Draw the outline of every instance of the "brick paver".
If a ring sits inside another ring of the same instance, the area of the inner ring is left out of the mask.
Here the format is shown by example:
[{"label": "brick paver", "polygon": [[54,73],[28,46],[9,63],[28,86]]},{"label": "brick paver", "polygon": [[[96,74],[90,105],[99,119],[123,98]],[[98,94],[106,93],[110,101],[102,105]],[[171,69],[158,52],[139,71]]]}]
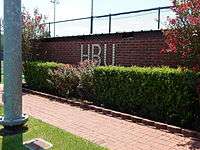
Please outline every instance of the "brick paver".
[{"label": "brick paver", "polygon": [[[23,97],[24,112],[25,112],[34,117],[43,120],[43,121],[63,129],[73,134],[77,135],[102,146],[115,150],[196,150],[200,149],[200,139],[197,139],[189,137],[185,137],[178,135],[159,130],[152,127],[141,125],[116,118],[111,117],[88,110],[84,110],[80,108],[71,106],[67,104],[56,102],[49,99],[34,95],[28,94],[24,94]],[[2,94],[2,85],[0,89]]]}]

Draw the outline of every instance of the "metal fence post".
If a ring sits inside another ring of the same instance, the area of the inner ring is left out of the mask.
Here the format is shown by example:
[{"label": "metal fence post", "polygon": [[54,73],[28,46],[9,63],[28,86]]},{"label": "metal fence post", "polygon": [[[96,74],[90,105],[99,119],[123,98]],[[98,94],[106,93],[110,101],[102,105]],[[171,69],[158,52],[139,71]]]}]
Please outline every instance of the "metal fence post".
[{"label": "metal fence post", "polygon": [[95,1],[91,0],[91,21],[90,30],[90,34],[93,34],[93,23],[94,15],[93,10],[94,12],[93,8],[94,10],[94,2]]},{"label": "metal fence post", "polygon": [[51,36],[51,23],[49,21],[49,34],[48,32],[50,38]]},{"label": "metal fence post", "polygon": [[94,17],[92,15],[91,17],[91,23],[90,30],[90,34],[93,34],[93,21]]},{"label": "metal fence post", "polygon": [[109,15],[109,35],[111,32],[112,21],[112,17],[110,13]]},{"label": "metal fence post", "polygon": [[161,17],[161,8],[159,6],[158,11],[158,31],[160,29],[160,25]]}]

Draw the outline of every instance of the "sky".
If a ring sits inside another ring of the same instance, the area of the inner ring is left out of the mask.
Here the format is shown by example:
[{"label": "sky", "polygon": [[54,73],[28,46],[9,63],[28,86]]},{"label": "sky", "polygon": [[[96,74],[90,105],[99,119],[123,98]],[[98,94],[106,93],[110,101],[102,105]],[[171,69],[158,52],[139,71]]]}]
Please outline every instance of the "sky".
[{"label": "sky", "polygon": [[[111,13],[115,13],[145,9],[157,7],[167,6],[171,5],[171,0],[94,0],[94,15],[102,15]],[[144,13],[122,16],[114,17],[112,21],[112,32],[120,32],[136,30],[141,30],[156,29],[157,25],[156,19],[157,17],[157,11],[152,12]],[[91,12],[91,0],[58,0],[59,2],[56,7],[56,21],[69,19],[90,16]],[[56,24],[56,35],[60,36],[82,34],[88,34],[90,24],[90,20],[86,20],[82,21],[79,21],[66,23]],[[38,8],[41,13],[47,16],[47,22],[53,21],[53,4],[48,0],[22,0],[22,5],[26,7],[31,13],[34,8]],[[94,20],[94,33],[104,33],[108,31],[108,18],[104,18],[102,19],[98,19]],[[168,10],[164,10],[166,11],[161,11],[162,25],[164,26],[165,21],[167,17],[173,14]],[[0,0],[0,17],[4,16],[3,15],[3,0]],[[51,29],[53,29],[53,25],[51,25]]]}]

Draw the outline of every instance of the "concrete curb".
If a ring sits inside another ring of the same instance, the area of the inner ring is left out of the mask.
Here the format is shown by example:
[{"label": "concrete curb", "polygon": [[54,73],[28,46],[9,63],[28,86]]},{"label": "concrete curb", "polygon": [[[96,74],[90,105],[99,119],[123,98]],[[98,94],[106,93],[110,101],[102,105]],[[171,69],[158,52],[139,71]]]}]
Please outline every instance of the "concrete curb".
[{"label": "concrete curb", "polygon": [[180,134],[180,135],[188,137],[200,138],[200,132],[195,131],[182,128],[166,124],[154,121],[140,117],[135,116],[128,114],[115,111],[92,105],[88,103],[81,102],[75,101],[60,97],[49,94],[44,93],[32,90],[27,88],[23,88],[23,92],[30,93],[34,95],[37,95],[51,99],[52,99],[59,102],[70,104],[70,105],[79,107],[83,109],[92,110],[99,113],[113,117],[121,118],[121,119],[134,122],[135,123],[151,126],[157,129],[166,131],[167,132]]}]

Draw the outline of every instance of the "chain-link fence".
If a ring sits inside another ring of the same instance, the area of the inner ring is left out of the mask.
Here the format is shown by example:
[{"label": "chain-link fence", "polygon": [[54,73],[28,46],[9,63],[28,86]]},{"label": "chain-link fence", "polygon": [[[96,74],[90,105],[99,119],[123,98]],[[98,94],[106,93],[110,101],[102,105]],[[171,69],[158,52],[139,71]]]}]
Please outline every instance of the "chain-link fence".
[{"label": "chain-link fence", "polygon": [[[105,33],[126,32],[133,31],[150,30],[154,30],[166,28],[167,17],[170,16],[174,16],[174,14],[171,10],[171,9],[170,5],[166,7],[160,7],[148,9],[134,11],[118,13],[114,14],[110,14],[98,16],[93,16],[89,17],[72,19],[59,21],[55,22],[51,22],[47,23],[49,33],[51,37],[56,36],[66,36],[79,35],[98,34]],[[55,25],[55,30],[54,28]]]}]

